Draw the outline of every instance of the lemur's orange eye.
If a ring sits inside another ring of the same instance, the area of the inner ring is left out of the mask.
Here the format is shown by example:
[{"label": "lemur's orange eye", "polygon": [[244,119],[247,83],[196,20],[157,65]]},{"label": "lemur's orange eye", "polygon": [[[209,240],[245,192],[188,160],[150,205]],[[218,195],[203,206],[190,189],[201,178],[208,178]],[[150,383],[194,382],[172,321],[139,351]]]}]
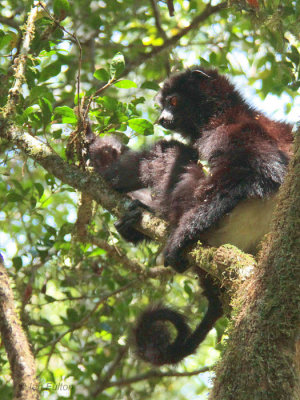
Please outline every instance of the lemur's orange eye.
[{"label": "lemur's orange eye", "polygon": [[169,101],[172,106],[176,107],[178,104],[178,97],[176,96],[172,96]]}]

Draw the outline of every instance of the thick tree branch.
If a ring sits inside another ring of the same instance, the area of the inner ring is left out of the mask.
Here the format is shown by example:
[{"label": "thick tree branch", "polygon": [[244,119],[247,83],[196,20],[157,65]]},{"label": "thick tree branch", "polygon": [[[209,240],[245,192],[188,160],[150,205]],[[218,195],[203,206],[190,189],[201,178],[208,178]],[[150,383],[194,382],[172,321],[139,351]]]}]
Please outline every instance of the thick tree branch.
[{"label": "thick tree branch", "polygon": [[[8,125],[2,122],[2,127],[0,124],[0,135],[21,149],[26,155],[34,160],[63,182],[79,190],[92,198],[114,215],[120,217],[127,211],[130,203],[129,199],[112,190],[107,183],[98,174],[80,170],[77,166],[69,164],[60,157],[47,145],[27,133],[21,133],[12,124]],[[224,282],[225,286],[232,287],[237,271],[242,279],[244,271],[250,272],[255,264],[254,258],[239,251],[232,246],[223,246],[218,249],[210,248],[205,250],[200,246],[196,246],[188,255],[191,265],[197,265]],[[162,242],[166,239],[167,231],[167,226],[166,222],[145,211],[137,228],[155,240]],[[226,271],[227,279],[224,280],[224,271]]]},{"label": "thick tree branch", "polygon": [[9,91],[8,100],[3,112],[3,113],[7,118],[14,113],[15,109],[21,90],[22,85],[25,80],[25,69],[27,57],[29,53],[30,49],[30,44],[34,36],[35,27],[34,23],[37,16],[38,11],[38,7],[33,7],[30,12],[27,21],[25,28],[25,34],[23,39],[20,53],[15,63],[15,82],[13,86]]},{"label": "thick tree branch", "polygon": [[[30,349],[29,344],[14,307],[14,298],[9,284],[9,280],[4,267],[2,256],[0,255],[0,318],[0,327],[3,340],[10,364],[11,368],[14,385],[14,398],[20,400],[38,399],[39,395],[36,374],[35,362]],[[13,87],[10,89],[7,102],[3,110],[4,120],[8,120],[14,113],[21,91],[22,84],[25,80],[25,70],[26,62],[30,49],[30,45],[34,35],[35,27],[34,23],[37,16],[38,8],[34,6],[30,10],[25,28],[25,33],[22,42],[20,53],[15,63],[15,81]]]},{"label": "thick tree branch", "polygon": [[11,368],[14,387],[14,400],[35,400],[39,398],[38,387],[38,383],[36,377],[36,371],[35,362],[26,336],[23,330],[14,305],[14,300],[13,293],[11,289],[8,275],[4,266],[2,257],[0,254],[0,329],[2,338],[8,357]]}]

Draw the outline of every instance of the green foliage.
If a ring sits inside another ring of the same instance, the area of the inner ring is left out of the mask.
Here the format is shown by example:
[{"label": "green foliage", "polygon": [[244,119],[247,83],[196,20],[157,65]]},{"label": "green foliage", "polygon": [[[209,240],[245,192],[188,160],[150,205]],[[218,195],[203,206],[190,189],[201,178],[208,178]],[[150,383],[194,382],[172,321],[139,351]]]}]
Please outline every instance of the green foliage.
[{"label": "green foliage", "polygon": [[[13,120],[20,130],[27,132],[53,147],[58,154],[64,156],[67,142],[78,123],[77,102],[94,94],[89,116],[96,134],[116,133],[124,142],[136,147],[169,133],[153,124],[157,116],[153,99],[155,92],[170,70],[195,63],[217,67],[233,76],[246,75],[260,96],[288,94],[291,104],[299,87],[299,2],[288,0],[260,2],[260,9],[253,9],[245,2],[234,2],[233,6],[216,12],[177,41],[169,42],[167,38],[174,37],[203,11],[208,1],[203,0],[175,1],[175,16],[170,18],[165,2],[156,2],[160,17],[159,22],[148,0],[125,0],[79,1],[56,0],[47,2],[48,10],[55,22],[41,9],[37,18],[35,35],[26,64],[26,81]],[[138,376],[150,370],[149,366],[139,361],[131,350],[123,352],[135,320],[146,304],[163,301],[181,309],[193,325],[202,318],[206,305],[198,293],[197,283],[193,277],[176,276],[173,281],[158,279],[142,279],[125,265],[110,258],[106,251],[91,244],[77,244],[73,238],[74,226],[77,216],[78,194],[10,145],[2,139],[0,169],[0,248],[15,284],[15,293],[24,323],[36,356],[41,386],[44,390],[43,399],[49,391],[54,399],[164,399],[189,400],[206,398],[208,374],[180,378],[158,377],[118,386],[114,383]],[[0,28],[0,107],[4,107],[14,80],[15,56],[19,53],[21,36],[31,2],[9,0],[0,2],[1,23]],[[137,260],[144,269],[155,267],[158,244],[144,244],[135,249],[119,237],[113,226],[115,219],[98,205],[89,228],[90,233],[120,249],[131,259]],[[195,370],[215,363],[222,346],[222,336],[227,323],[223,318],[196,354],[173,369],[177,371]],[[1,399],[10,399],[12,394],[7,358],[2,346],[0,353],[1,376],[0,381]],[[77,91],[77,77],[80,64],[80,100]],[[82,56],[80,61],[77,39],[81,42]],[[66,382],[67,389],[57,389],[62,382]],[[105,375],[115,365],[112,376]],[[101,386],[108,376],[107,387]],[[105,85],[109,85],[105,91],[100,90]],[[291,110],[288,102],[285,110]],[[162,373],[170,368],[161,368]]]},{"label": "green foliage", "polygon": [[135,118],[130,120],[129,120],[128,124],[130,128],[131,128],[136,132],[140,134],[146,135],[150,135],[153,134],[153,125],[148,121],[142,118]]},{"label": "green foliage", "polygon": [[110,76],[108,72],[104,68],[100,68],[96,70],[93,76],[97,79],[101,81],[108,81]]},{"label": "green foliage", "polygon": [[61,13],[62,12],[68,12],[70,9],[70,5],[68,1],[69,0],[53,0],[53,10],[55,15],[59,16]]},{"label": "green foliage", "polygon": [[113,58],[111,63],[110,66],[110,75],[111,79],[115,79],[119,77],[122,73],[124,70],[125,66],[125,62],[124,57],[121,53],[117,53]]}]

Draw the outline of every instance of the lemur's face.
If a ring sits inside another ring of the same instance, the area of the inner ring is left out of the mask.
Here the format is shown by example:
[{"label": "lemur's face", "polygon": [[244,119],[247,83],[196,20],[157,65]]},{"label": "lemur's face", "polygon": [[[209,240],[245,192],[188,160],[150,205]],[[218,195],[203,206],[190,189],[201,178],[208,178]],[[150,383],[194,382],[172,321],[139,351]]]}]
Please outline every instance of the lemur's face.
[{"label": "lemur's face", "polygon": [[158,123],[166,129],[173,130],[179,130],[180,128],[182,118],[181,114],[182,106],[182,99],[179,94],[175,93],[160,98],[159,103],[161,109],[161,113],[158,119]]},{"label": "lemur's face", "polygon": [[207,120],[209,116],[210,110],[207,106],[207,90],[209,76],[197,70],[198,71],[190,71],[175,75],[165,81],[156,98],[156,100],[161,110],[161,113],[157,121],[162,126],[167,129],[177,132],[188,138],[192,139],[200,135],[201,128]]}]

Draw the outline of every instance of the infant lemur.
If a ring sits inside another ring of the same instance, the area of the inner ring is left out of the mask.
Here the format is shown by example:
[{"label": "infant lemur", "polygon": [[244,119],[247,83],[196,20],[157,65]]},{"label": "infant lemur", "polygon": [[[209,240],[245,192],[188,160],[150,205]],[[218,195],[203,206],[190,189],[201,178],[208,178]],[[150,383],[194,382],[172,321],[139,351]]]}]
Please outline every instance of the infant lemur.
[{"label": "infant lemur", "polygon": [[[204,244],[215,246],[230,243],[246,252],[255,253],[259,242],[268,230],[277,192],[284,179],[291,152],[292,140],[292,125],[273,121],[247,104],[240,94],[225,76],[220,75],[217,70],[195,67],[167,78],[157,96],[161,112],[158,122],[165,128],[180,133],[189,144],[184,144],[175,140],[161,140],[148,149],[133,151],[122,144],[114,137],[96,137],[91,131],[87,134],[90,163],[118,192],[131,193],[131,198],[137,198],[153,210],[167,219],[172,229],[164,250],[164,261],[166,266],[172,266],[177,272],[184,272],[189,266],[184,255],[186,248],[199,240]],[[203,273],[201,280],[208,303],[208,309],[201,323],[191,332],[183,317],[175,311],[162,307],[147,310],[142,315],[135,330],[136,343],[140,357],[156,365],[175,363],[194,352],[216,321],[222,314],[222,307],[219,298],[219,291],[210,278]],[[124,238],[135,243],[147,238],[135,229],[132,224],[140,217],[136,209],[132,209],[116,226]],[[177,337],[172,341],[164,320],[174,324],[177,330]],[[204,174],[199,160],[207,161],[210,173]],[[147,196],[146,188],[150,188],[152,196]]]}]

